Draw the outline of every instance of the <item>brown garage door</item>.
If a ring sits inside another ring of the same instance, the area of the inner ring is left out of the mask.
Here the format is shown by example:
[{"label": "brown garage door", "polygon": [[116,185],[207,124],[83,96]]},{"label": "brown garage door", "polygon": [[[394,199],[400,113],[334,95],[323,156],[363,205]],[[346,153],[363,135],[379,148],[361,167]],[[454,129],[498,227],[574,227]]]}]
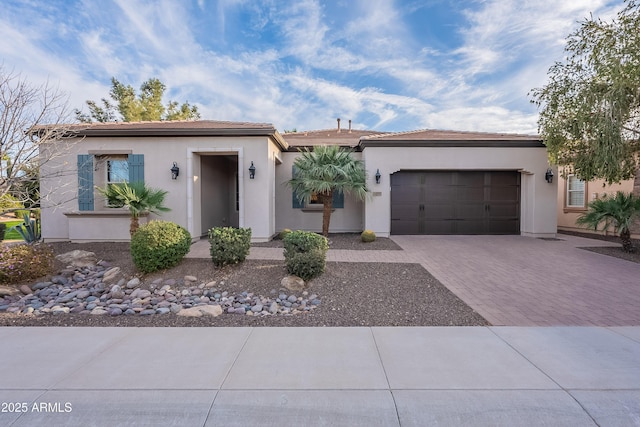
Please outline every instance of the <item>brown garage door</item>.
[{"label": "brown garage door", "polygon": [[520,174],[515,171],[401,171],[391,175],[391,234],[520,234]]}]

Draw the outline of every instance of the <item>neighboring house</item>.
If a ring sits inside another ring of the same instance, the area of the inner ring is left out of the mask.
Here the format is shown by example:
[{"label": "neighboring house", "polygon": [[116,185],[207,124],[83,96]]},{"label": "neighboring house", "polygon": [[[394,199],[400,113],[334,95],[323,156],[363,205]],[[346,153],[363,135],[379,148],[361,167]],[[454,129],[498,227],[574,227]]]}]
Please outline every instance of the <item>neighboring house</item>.
[{"label": "neighboring house", "polygon": [[[519,234],[536,237],[550,237],[556,234],[556,183],[548,184],[543,177],[548,167],[545,147],[537,136],[425,130],[399,133],[387,133],[337,128],[327,130],[281,134],[270,124],[206,121],[99,123],[77,128],[79,138],[64,154],[42,165],[42,207],[42,233],[45,241],[128,241],[128,211],[109,207],[94,188],[112,182],[143,180],[149,185],[169,192],[165,204],[173,210],[160,216],[186,227],[194,238],[206,235],[208,229],[215,226],[252,227],[252,241],[267,241],[284,228],[321,231],[321,205],[312,201],[304,207],[285,183],[292,177],[294,161],[301,149],[311,149],[318,144],[337,144],[353,150],[354,156],[365,162],[371,196],[363,203],[348,195],[335,195],[330,232],[358,232],[369,228],[382,238],[394,234]],[[176,179],[172,179],[171,169],[174,163],[180,168]],[[254,178],[249,177],[251,164],[256,169]]]},{"label": "neighboring house", "polygon": [[[588,204],[594,200],[607,196],[612,196],[619,191],[630,193],[634,191],[634,179],[626,180],[616,184],[607,185],[604,180],[596,180],[587,182],[579,179],[573,174],[569,173],[563,173],[561,169],[558,178],[558,231],[570,231],[591,233],[609,235],[615,235],[614,229],[603,230],[595,231],[591,228],[576,224],[576,221],[579,216],[587,211]],[[640,227],[636,226],[632,231],[632,235],[637,238],[640,238]]]}]

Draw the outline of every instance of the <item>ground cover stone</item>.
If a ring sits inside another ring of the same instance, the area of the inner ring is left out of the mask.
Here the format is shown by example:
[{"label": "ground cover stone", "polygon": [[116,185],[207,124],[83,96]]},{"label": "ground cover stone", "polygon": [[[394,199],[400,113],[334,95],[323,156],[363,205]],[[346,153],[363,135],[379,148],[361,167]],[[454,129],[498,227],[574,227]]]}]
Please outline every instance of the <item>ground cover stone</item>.
[{"label": "ground cover stone", "polygon": [[[289,291],[285,293],[272,290],[271,296],[255,295],[249,292],[232,295],[216,286],[224,286],[224,281],[197,284],[196,276],[188,275],[178,280],[170,278],[155,279],[147,285],[139,278],[126,279],[120,276],[120,269],[105,263],[86,263],[64,268],[48,282],[36,282],[31,286],[23,285],[19,288],[0,286],[0,312],[15,313],[32,316],[47,314],[62,315],[71,313],[98,316],[125,316],[176,315],[184,317],[220,316],[227,313],[255,316],[292,315],[311,310],[321,304],[318,297],[304,292],[299,296]],[[75,254],[81,259],[91,259],[89,255]],[[187,288],[173,289],[177,284],[184,284]]]}]

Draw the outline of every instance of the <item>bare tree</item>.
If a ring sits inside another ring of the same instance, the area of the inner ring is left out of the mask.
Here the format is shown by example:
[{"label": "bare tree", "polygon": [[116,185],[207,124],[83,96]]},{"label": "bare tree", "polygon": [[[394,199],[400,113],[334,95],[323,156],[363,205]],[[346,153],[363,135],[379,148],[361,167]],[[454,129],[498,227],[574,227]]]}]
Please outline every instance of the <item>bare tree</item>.
[{"label": "bare tree", "polygon": [[[69,147],[77,133],[79,127],[71,125],[72,117],[67,104],[68,96],[48,83],[38,86],[30,83],[18,73],[8,72],[0,64],[0,198],[6,198],[8,193],[24,207],[38,207],[45,194],[41,194],[39,189],[40,171],[46,169],[48,174],[62,175],[73,173],[61,164],[52,167],[42,168],[49,163],[57,164],[55,159],[61,156]],[[15,211],[15,207],[2,207],[0,213]]]}]

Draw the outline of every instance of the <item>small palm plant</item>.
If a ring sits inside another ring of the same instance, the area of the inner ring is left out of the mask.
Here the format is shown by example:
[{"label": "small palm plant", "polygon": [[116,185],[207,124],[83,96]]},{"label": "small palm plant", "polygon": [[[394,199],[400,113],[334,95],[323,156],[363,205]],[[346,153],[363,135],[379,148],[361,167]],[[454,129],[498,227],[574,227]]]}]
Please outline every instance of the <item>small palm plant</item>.
[{"label": "small palm plant", "polygon": [[333,194],[337,192],[341,193],[345,192],[353,194],[360,200],[364,200],[367,196],[366,175],[363,162],[354,158],[350,151],[335,146],[316,146],[313,151],[303,150],[300,156],[293,162],[296,169],[295,176],[286,183],[296,192],[299,201],[308,203],[312,195],[316,195],[323,205],[323,215],[322,232],[324,236],[328,236],[332,206]]},{"label": "small palm plant", "polygon": [[106,197],[111,207],[125,207],[129,209],[131,216],[130,233],[132,237],[139,227],[139,216],[143,213],[157,213],[170,211],[171,210],[163,205],[165,197],[169,192],[148,187],[142,182],[134,182],[132,183],[110,184],[103,188],[98,188],[98,191]]},{"label": "small palm plant", "polygon": [[580,216],[577,220],[577,223],[598,230],[599,225],[603,223],[603,230],[613,226],[615,232],[619,234],[624,252],[634,252],[635,250],[630,237],[630,228],[636,219],[640,218],[640,197],[618,191],[614,197],[606,197],[592,201],[588,206],[588,211]]}]

